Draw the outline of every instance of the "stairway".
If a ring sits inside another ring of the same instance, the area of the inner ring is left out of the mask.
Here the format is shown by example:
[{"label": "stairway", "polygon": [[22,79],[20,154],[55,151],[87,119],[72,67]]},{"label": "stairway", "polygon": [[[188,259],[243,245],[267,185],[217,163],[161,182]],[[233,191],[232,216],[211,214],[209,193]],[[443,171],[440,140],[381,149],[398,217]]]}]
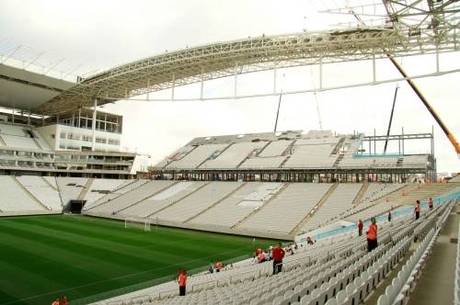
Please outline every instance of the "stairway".
[{"label": "stairway", "polygon": [[38,204],[43,208],[46,210],[51,211],[52,209],[48,207],[43,203],[28,190],[17,178],[16,176],[11,176],[13,179],[17,184],[32,200]]},{"label": "stairway", "polygon": [[0,134],[0,145],[3,146],[7,146],[2,137],[1,136]]},{"label": "stairway", "polygon": [[262,147],[263,148],[259,150],[255,156],[258,157],[259,157],[262,152],[272,143],[272,141],[268,141],[267,144]]},{"label": "stairway", "polygon": [[358,206],[361,201],[364,195],[365,195],[368,188],[369,187],[369,183],[366,181],[365,181],[362,186],[358,193],[354,199],[351,205],[353,207]]},{"label": "stairway", "polygon": [[336,183],[332,185],[318,202],[309,212],[294,228],[290,230],[289,234],[291,235],[295,233],[301,229],[308,221],[319,209],[328,199],[333,192],[334,192],[338,185],[338,183]]},{"label": "stairway", "polygon": [[344,153],[340,153],[336,160],[334,162],[332,166],[333,167],[335,168],[338,167],[339,164],[344,157]]}]

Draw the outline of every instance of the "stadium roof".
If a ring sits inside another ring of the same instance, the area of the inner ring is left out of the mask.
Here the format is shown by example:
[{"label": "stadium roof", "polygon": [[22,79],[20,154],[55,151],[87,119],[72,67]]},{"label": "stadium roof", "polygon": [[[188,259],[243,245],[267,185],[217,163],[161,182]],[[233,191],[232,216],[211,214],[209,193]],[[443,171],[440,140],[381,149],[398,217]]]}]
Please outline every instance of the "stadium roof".
[{"label": "stadium roof", "polygon": [[37,108],[39,112],[54,114],[73,110],[83,106],[92,106],[95,98],[99,100],[99,105],[169,88],[232,75],[278,68],[329,62],[339,62],[386,57],[387,51],[396,56],[400,56],[451,50],[455,43],[454,37],[447,36],[444,44],[436,46],[420,38],[411,40],[394,30],[382,28],[368,28],[343,31],[312,33],[305,33],[277,36],[264,36],[235,41],[218,43],[171,52],[122,65],[100,74],[87,78],[69,90]]},{"label": "stadium roof", "polygon": [[36,108],[70,88],[76,84],[44,75],[17,68],[0,64],[0,106],[25,110],[31,110]]},{"label": "stadium roof", "polygon": [[274,36],[263,35],[234,41],[221,42],[169,52],[122,65],[81,80],[74,86],[58,95],[52,96],[45,104],[35,103],[34,112],[52,115],[75,110],[82,107],[91,107],[96,98],[99,105],[169,88],[244,73],[304,65],[384,58],[388,56],[406,56],[459,50],[458,14],[460,5],[453,1],[432,4],[416,0],[409,1],[396,1],[384,2],[380,9],[384,10],[378,24],[369,28],[356,13],[353,8],[337,9],[334,13],[342,14],[351,12],[360,21],[358,27],[318,32],[306,32]]}]

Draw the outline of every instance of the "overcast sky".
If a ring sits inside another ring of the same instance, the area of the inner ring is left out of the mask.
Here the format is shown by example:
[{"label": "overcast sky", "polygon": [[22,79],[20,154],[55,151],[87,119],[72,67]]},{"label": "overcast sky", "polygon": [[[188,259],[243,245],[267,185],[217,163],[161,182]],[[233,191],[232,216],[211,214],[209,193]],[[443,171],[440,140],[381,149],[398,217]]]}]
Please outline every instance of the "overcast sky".
[{"label": "overcast sky", "polygon": [[[70,71],[77,67],[76,72],[82,74],[110,67],[164,52],[213,42],[254,36],[318,30],[352,19],[322,14],[316,12],[341,1],[318,1],[292,0],[287,1],[247,0],[218,1],[214,0],[124,1],[107,1],[84,0],[76,1],[44,0],[38,1],[0,0],[0,50],[16,45],[24,45],[37,52],[46,52],[42,59],[53,58],[66,58],[65,62],[57,68]],[[123,146],[139,152],[151,154],[154,161],[158,161],[197,136],[264,132],[273,131],[278,96],[237,100],[185,102],[155,102],[121,101],[113,105],[105,106],[104,110],[122,114],[124,118]],[[356,130],[372,135],[374,127],[378,134],[385,134],[396,84],[380,85],[321,92],[315,95],[311,93],[283,96],[278,130],[319,129],[318,104],[323,129],[329,129],[341,133],[351,133]],[[402,128],[407,133],[435,131],[438,172],[460,172],[460,163],[450,143],[419,100],[405,83],[400,84],[392,131],[399,134]],[[459,74],[450,74],[442,77],[420,79],[416,82],[453,133],[460,139]],[[326,67],[325,72],[325,85],[340,85],[352,80],[362,80],[370,78],[369,64],[351,63]],[[286,91],[317,86],[316,68],[302,67],[278,71],[278,87]],[[242,76],[237,80],[240,94],[272,91],[272,71]],[[421,56],[416,58],[404,58],[401,63],[412,74],[431,72],[435,65],[434,56]],[[205,96],[227,96],[233,92],[233,79],[224,79],[205,83]],[[441,55],[441,69],[460,68],[459,52]],[[377,64],[379,77],[398,77],[397,73],[386,59]],[[200,86],[192,85],[176,90],[175,97],[198,97]],[[154,93],[151,97],[170,97],[170,91]],[[421,149],[418,144],[411,149]]]}]

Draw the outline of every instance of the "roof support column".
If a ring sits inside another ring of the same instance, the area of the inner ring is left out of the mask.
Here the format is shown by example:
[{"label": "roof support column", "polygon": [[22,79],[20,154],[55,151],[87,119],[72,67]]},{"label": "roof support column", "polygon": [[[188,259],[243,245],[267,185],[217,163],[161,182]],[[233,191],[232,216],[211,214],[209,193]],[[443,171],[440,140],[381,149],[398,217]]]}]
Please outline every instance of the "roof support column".
[{"label": "roof support column", "polygon": [[173,73],[172,76],[172,81],[171,96],[171,100],[174,100],[175,83],[175,73]]},{"label": "roof support column", "polygon": [[95,98],[94,101],[93,109],[92,124],[92,151],[95,151],[96,141],[96,129],[97,111],[97,98]]},{"label": "roof support column", "polygon": [[376,81],[376,63],[375,52],[372,57],[372,70],[373,82],[375,85]]},{"label": "roof support column", "polygon": [[323,62],[322,57],[320,57],[319,64],[319,89],[322,90],[323,88]]},{"label": "roof support column", "polygon": [[204,94],[204,69],[205,68],[201,67],[201,74],[200,91],[200,100],[203,100]]},{"label": "roof support column", "polygon": [[238,64],[235,64],[234,81],[234,97],[237,97],[237,93],[238,79]]}]

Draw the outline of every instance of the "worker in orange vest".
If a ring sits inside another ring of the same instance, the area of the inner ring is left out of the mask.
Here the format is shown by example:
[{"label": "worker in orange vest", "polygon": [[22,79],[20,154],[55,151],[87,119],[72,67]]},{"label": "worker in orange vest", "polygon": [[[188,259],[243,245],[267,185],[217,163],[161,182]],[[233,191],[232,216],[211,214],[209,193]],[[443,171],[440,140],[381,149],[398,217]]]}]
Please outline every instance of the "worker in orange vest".
[{"label": "worker in orange vest", "polygon": [[428,205],[430,210],[434,209],[432,208],[434,207],[432,198],[430,197],[428,201]]},{"label": "worker in orange vest", "polygon": [[178,275],[177,280],[179,287],[179,295],[181,296],[185,296],[186,292],[186,288],[187,274],[185,270],[180,270]]},{"label": "worker in orange vest", "polygon": [[368,252],[370,252],[377,247],[378,243],[377,242],[377,233],[378,229],[376,224],[376,220],[375,217],[372,217],[371,219],[371,223],[366,233],[367,240],[368,246]]},{"label": "worker in orange vest", "polygon": [[418,220],[420,216],[421,209],[420,205],[420,201],[418,200],[416,200],[415,213],[415,219]]}]

